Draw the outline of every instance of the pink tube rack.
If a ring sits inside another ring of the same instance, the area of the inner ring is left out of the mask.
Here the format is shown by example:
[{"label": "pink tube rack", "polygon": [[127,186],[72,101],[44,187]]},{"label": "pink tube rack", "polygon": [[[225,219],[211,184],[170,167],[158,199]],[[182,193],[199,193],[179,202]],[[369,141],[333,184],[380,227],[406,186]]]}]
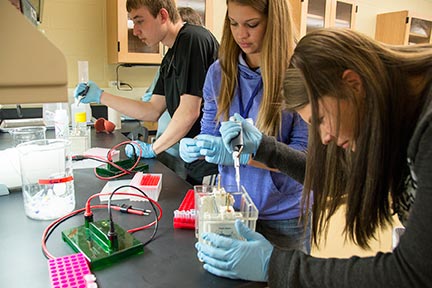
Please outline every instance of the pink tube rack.
[{"label": "pink tube rack", "polygon": [[69,255],[48,260],[48,264],[49,274],[51,281],[51,288],[86,288],[86,282],[84,276],[91,273],[87,261],[82,253],[75,254]]}]

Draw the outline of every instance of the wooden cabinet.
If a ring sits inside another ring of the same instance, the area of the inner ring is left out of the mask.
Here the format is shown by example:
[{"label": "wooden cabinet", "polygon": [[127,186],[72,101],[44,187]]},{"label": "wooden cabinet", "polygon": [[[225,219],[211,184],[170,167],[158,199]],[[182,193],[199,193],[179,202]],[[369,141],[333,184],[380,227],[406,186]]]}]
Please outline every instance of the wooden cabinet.
[{"label": "wooden cabinet", "polygon": [[[144,45],[137,37],[133,35],[133,22],[128,19],[128,13],[126,10],[126,0],[107,0],[107,18],[107,35],[108,61],[110,64],[117,63],[129,63],[160,64],[163,57],[167,49],[160,43],[151,47]],[[177,7],[184,7],[186,6],[194,8],[202,17],[206,27],[211,30],[213,26],[213,0],[176,0]]]},{"label": "wooden cabinet", "polygon": [[[205,26],[205,27],[211,31],[213,31],[213,18],[214,10],[213,6],[214,0],[176,0],[176,3],[177,7],[190,7],[194,9],[200,15]],[[220,1],[222,0],[217,0]]]},{"label": "wooden cabinet", "polygon": [[126,9],[126,0],[107,0],[107,15],[106,19],[107,23],[107,39],[108,59],[108,63],[141,63],[158,64],[160,63],[164,53],[164,48],[162,44],[160,44],[150,47],[143,44],[137,37],[133,35],[133,24],[128,19],[128,13]]},{"label": "wooden cabinet", "polygon": [[292,8],[292,14],[294,21],[294,25],[297,29],[299,37],[303,36],[307,33],[316,29],[328,27],[341,27],[354,28],[355,16],[357,9],[356,0],[289,0]]},{"label": "wooden cabinet", "polygon": [[377,15],[375,39],[384,43],[396,45],[406,45],[426,43],[432,43],[431,37],[432,25],[432,17],[421,17],[412,13],[412,12],[406,10],[400,11],[379,14]]}]

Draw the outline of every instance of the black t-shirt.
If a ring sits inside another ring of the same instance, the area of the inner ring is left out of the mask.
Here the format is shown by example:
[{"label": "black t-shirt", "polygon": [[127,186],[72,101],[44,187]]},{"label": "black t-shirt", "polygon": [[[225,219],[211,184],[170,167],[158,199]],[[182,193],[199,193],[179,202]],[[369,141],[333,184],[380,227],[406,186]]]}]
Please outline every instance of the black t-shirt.
[{"label": "black t-shirt", "polygon": [[[172,117],[180,102],[180,96],[184,94],[189,94],[199,97],[203,97],[203,87],[206,74],[209,67],[217,58],[219,44],[213,35],[204,27],[185,23],[179,32],[172,48],[169,49],[163,59],[161,65],[159,78],[153,91],[154,94],[163,95],[166,99],[167,110]],[[194,137],[200,133],[200,123],[202,112],[200,116],[186,136],[187,137]]]}]

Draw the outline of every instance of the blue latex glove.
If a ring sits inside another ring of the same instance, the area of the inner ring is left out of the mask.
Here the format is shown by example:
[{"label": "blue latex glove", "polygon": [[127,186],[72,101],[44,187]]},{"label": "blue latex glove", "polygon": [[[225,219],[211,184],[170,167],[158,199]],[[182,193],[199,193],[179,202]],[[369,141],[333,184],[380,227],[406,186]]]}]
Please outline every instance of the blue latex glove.
[{"label": "blue latex glove", "polygon": [[234,114],[235,121],[230,121],[222,122],[219,130],[225,146],[228,151],[232,153],[231,141],[239,134],[241,129],[243,129],[243,153],[255,154],[260,144],[262,138],[262,134],[249,120],[245,120],[242,116],[237,113]]},{"label": "blue latex glove", "polygon": [[[196,137],[197,142],[197,146],[200,147],[200,155],[205,156],[205,160],[210,163],[225,165],[234,165],[234,160],[233,162],[232,154],[225,148],[221,137],[218,137],[210,135],[201,134]],[[241,153],[240,156],[240,164],[245,165],[248,163],[250,156],[249,154]]]},{"label": "blue latex glove", "polygon": [[241,240],[230,238],[212,233],[204,233],[203,238],[208,244],[199,241],[195,246],[198,251],[198,258],[204,262],[203,268],[214,275],[235,279],[240,279],[252,281],[259,281],[264,282],[268,280],[268,267],[273,248],[272,244],[260,234],[251,230],[243,224],[240,220],[236,220],[235,227],[239,235],[246,240]]},{"label": "blue latex glove", "polygon": [[[125,150],[125,154],[130,158],[134,157],[134,155],[139,155],[143,158],[155,158],[156,156],[151,144],[140,141],[134,141],[130,143],[132,145],[126,145]],[[141,152],[140,150],[141,147]]]},{"label": "blue latex glove", "polygon": [[197,146],[197,140],[190,138],[184,138],[180,140],[179,150],[180,156],[186,163],[190,163],[200,158],[201,157],[200,150],[201,148]]},{"label": "blue latex glove", "polygon": [[[79,83],[76,87],[74,92],[74,96],[77,100],[81,98],[80,102],[85,103],[96,103],[100,104],[100,100],[103,90],[98,87],[94,82],[90,80],[88,83]],[[84,92],[86,88],[87,85],[89,87],[87,93],[83,96],[79,95]]]}]

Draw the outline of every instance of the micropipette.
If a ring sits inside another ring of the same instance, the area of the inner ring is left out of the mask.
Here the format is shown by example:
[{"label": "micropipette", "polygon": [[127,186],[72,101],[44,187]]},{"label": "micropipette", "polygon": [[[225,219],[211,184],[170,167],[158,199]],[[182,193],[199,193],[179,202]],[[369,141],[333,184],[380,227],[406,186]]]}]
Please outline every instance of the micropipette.
[{"label": "micropipette", "polygon": [[[235,178],[238,190],[239,192],[240,190],[240,155],[243,149],[243,136],[242,129],[240,129],[239,133],[236,137],[232,139],[231,144],[233,150],[232,155],[235,171]],[[230,117],[231,122],[232,121],[236,121],[234,117]],[[241,123],[238,124],[241,126]]]},{"label": "micropipette", "polygon": [[79,94],[78,106],[80,104],[83,98],[85,98],[89,90],[90,86],[87,84],[86,83],[85,89],[81,92]]},{"label": "micropipette", "polygon": [[232,156],[234,161],[235,175],[235,179],[237,186],[238,191],[240,191],[240,163],[239,159],[240,155],[240,152],[236,151],[233,151]]}]

